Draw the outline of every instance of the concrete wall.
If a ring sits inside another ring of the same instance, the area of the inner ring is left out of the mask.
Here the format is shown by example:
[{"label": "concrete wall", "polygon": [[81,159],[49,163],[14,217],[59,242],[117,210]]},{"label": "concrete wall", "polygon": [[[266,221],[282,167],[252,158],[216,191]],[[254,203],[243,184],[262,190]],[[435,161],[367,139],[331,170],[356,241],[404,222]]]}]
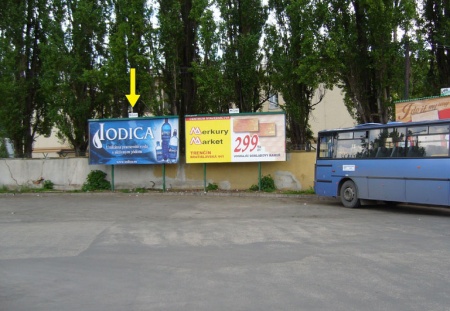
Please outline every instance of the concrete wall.
[{"label": "concrete wall", "polygon": [[[351,127],[355,125],[356,121],[350,115],[344,102],[344,95],[341,89],[335,86],[332,90],[326,89],[324,97],[314,108],[311,112],[309,121],[310,127],[316,138],[319,131],[327,129]],[[269,102],[266,102],[261,110],[265,112],[270,111],[282,110],[280,109],[270,109]],[[321,90],[317,90],[312,100],[313,104],[319,101],[318,95]],[[278,95],[278,101],[279,105],[284,105],[285,103],[281,95]]]},{"label": "concrete wall", "polygon": [[[40,188],[43,179],[52,181],[55,185],[55,189],[66,190],[76,190],[81,188],[91,170],[101,170],[107,173],[107,179],[111,180],[112,166],[96,165],[88,166],[88,158],[48,158],[46,159],[0,159],[0,187],[5,186],[9,188],[32,187]],[[206,185],[216,183],[222,190],[244,190],[258,184],[258,163],[234,163],[212,164],[188,164],[182,159],[180,164],[165,165],[165,177],[166,189],[203,189],[204,183],[204,178],[206,174]],[[293,152],[288,154],[286,162],[261,162],[261,169],[262,177],[269,174],[274,178],[277,189],[298,190],[306,190],[313,187],[315,152]],[[150,188],[163,189],[163,165],[124,165],[114,167],[114,184],[116,189]]]},{"label": "concrete wall", "polygon": [[[352,127],[357,123],[350,115],[344,103],[344,96],[341,89],[334,87],[332,90],[327,89],[324,97],[318,105],[314,106],[314,110],[311,112],[309,121],[311,129],[313,132],[315,137],[317,137],[319,131],[328,129]],[[313,102],[318,101],[317,96],[313,99]]]}]

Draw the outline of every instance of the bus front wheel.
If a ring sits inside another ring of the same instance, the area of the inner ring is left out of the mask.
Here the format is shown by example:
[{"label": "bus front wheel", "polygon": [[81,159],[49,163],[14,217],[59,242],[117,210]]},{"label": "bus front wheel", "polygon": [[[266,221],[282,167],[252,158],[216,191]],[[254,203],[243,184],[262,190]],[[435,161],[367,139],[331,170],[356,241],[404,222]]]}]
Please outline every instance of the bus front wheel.
[{"label": "bus front wheel", "polygon": [[340,190],[340,198],[343,205],[348,208],[357,208],[361,206],[361,203],[359,198],[358,197],[357,189],[355,184],[352,180],[348,180],[343,183],[343,184]]}]

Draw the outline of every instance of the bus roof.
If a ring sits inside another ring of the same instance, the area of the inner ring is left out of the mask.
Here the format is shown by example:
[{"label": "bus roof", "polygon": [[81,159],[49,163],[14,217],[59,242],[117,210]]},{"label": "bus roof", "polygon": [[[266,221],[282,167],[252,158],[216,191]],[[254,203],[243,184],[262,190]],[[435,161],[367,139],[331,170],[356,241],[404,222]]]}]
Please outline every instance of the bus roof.
[{"label": "bus roof", "polygon": [[422,126],[427,125],[436,125],[450,123],[450,119],[443,119],[441,120],[434,120],[411,122],[401,122],[395,121],[384,124],[380,123],[369,123],[359,124],[353,127],[323,130],[318,132],[319,134],[324,133],[338,132],[353,131],[382,128],[403,127]]}]

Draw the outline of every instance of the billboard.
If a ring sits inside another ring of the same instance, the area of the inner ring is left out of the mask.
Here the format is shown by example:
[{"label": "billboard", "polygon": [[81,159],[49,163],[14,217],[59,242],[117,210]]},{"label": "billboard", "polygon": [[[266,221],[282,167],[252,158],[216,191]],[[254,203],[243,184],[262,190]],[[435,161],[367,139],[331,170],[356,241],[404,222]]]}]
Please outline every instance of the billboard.
[{"label": "billboard", "polygon": [[404,122],[419,121],[433,120],[444,119],[450,118],[450,96],[442,96],[440,97],[436,97],[424,99],[420,99],[407,101],[403,101],[395,103],[395,109],[396,121]]},{"label": "billboard", "polygon": [[186,163],[208,163],[241,162],[286,161],[285,113],[281,112],[275,112],[273,113],[233,114],[215,115],[203,115],[187,116],[185,120],[186,132]]},{"label": "billboard", "polygon": [[151,164],[178,163],[179,159],[179,139],[178,135],[179,131],[179,120],[177,116],[172,116],[168,117],[137,118],[123,119],[107,119],[89,120],[89,164],[121,165],[132,164]]}]

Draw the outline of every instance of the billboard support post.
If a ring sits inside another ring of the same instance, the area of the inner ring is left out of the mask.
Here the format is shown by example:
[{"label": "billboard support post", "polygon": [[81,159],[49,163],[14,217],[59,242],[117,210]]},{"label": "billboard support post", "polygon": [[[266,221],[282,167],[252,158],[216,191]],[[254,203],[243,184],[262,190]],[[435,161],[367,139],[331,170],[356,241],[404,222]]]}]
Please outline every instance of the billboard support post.
[{"label": "billboard support post", "polygon": [[165,175],[165,163],[163,163],[162,166],[163,183],[163,192],[166,192],[166,188]]}]

